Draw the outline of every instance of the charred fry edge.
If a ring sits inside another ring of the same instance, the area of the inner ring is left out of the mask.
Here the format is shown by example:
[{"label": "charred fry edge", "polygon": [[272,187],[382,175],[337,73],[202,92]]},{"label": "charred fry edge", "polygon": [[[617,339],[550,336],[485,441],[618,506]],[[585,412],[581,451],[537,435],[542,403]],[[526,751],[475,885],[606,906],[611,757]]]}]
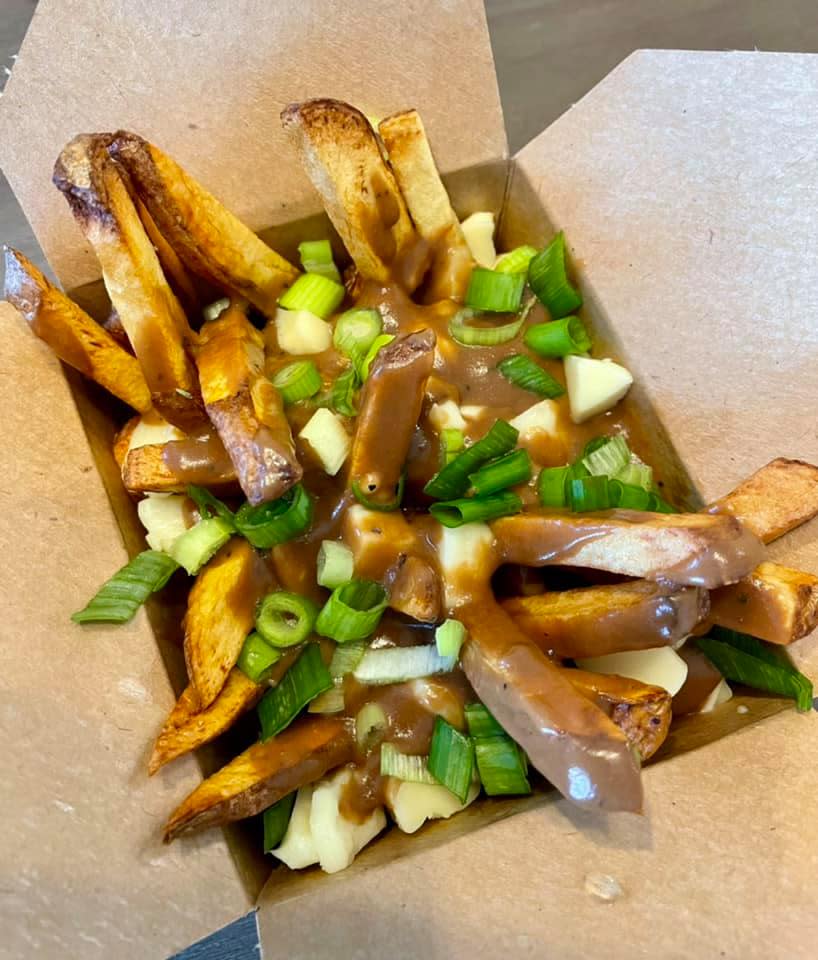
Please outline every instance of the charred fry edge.
[{"label": "charred fry edge", "polygon": [[[132,493],[158,492],[167,493],[185,493],[190,482],[200,482],[200,473],[192,479],[174,471],[167,463],[165,455],[169,450],[188,441],[170,441],[160,444],[150,444],[134,448],[125,454],[121,465],[123,482],[126,489]],[[235,493],[239,488],[237,478],[231,465],[230,471],[214,472],[212,478],[208,478],[207,486],[211,491],[226,494]]]}]

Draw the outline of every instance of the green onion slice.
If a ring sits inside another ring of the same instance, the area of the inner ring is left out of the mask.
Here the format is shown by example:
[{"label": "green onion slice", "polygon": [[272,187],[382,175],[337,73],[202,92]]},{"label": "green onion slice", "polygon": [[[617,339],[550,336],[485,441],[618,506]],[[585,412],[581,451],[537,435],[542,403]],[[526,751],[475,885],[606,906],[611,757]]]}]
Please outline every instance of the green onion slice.
[{"label": "green onion slice", "polygon": [[405,489],[406,475],[404,470],[399,478],[395,494],[394,499],[384,503],[384,502],[370,498],[363,490],[357,480],[353,480],[350,485],[353,494],[358,502],[368,509],[380,512],[392,512],[398,509],[401,505]]},{"label": "green onion slice", "polygon": [[484,737],[475,741],[475,757],[481,782],[487,795],[492,796],[529,794],[531,789],[526,773],[526,759],[520,747],[507,735]]},{"label": "green onion slice", "polygon": [[351,359],[356,364],[363,362],[370,348],[381,333],[383,324],[380,312],[375,309],[352,309],[341,315],[336,321],[333,336],[333,344],[338,351]]},{"label": "green onion slice", "polygon": [[299,244],[298,249],[302,266],[305,272],[317,274],[337,283],[341,284],[341,276],[334,262],[331,246],[327,239],[315,241],[305,241]]},{"label": "green onion slice", "polygon": [[150,595],[163,587],[180,565],[166,553],[147,549],[136,556],[109,579],[83,609],[73,614],[71,618],[75,623],[89,623],[98,622],[127,623]]},{"label": "green onion slice", "polygon": [[235,518],[236,529],[242,535],[256,548],[267,549],[298,537],[310,527],[313,517],[313,500],[301,484],[297,484],[277,500],[255,506],[245,503],[238,511]]},{"label": "green onion slice", "polygon": [[354,672],[366,652],[366,644],[362,641],[354,641],[337,645],[333,653],[329,669],[334,681]]},{"label": "green onion slice", "polygon": [[382,776],[392,776],[398,779],[408,782],[424,783],[434,785],[438,782],[429,770],[427,758],[423,756],[402,754],[394,744],[385,742],[381,744],[380,757],[380,772]]},{"label": "green onion slice", "polygon": [[518,335],[525,321],[525,315],[521,315],[518,319],[504,325],[485,327],[475,327],[466,322],[475,316],[475,312],[469,308],[463,308],[457,312],[450,322],[449,331],[453,339],[464,346],[492,346],[510,342]]},{"label": "green onion slice", "polygon": [[612,437],[606,438],[604,442],[596,446],[582,458],[582,463],[591,475],[600,476],[617,477],[619,472],[630,463],[631,452],[626,440],[620,434]]},{"label": "green onion slice", "polygon": [[264,683],[269,677],[273,666],[282,657],[281,653],[265,641],[257,632],[253,632],[246,639],[237,662],[238,668],[251,680],[259,684]]},{"label": "green onion slice", "polygon": [[226,505],[205,488],[194,485],[187,485],[187,495],[196,505],[201,518],[206,519],[213,517],[218,517],[234,525],[234,514]]},{"label": "green onion slice", "polygon": [[279,299],[279,305],[283,308],[289,310],[306,310],[323,319],[327,319],[340,305],[344,298],[345,292],[344,286],[317,273],[305,273],[298,277]]},{"label": "green onion slice", "polygon": [[343,687],[339,681],[311,701],[307,709],[309,713],[316,714],[336,714],[344,711],[345,707],[345,696]]},{"label": "green onion slice", "polygon": [[298,791],[293,791],[262,812],[263,825],[263,848],[265,853],[269,853],[278,846],[283,840],[287,830]]},{"label": "green onion slice", "polygon": [[527,330],[524,336],[524,343],[535,352],[544,357],[562,357],[573,354],[584,354],[590,350],[592,342],[582,321],[577,316],[569,316],[561,319],[532,325]]},{"label": "green onion slice", "polygon": [[571,468],[567,466],[544,468],[540,473],[537,481],[538,495],[541,505],[548,508],[560,508],[568,506],[568,494],[567,487],[571,473]]},{"label": "green onion slice", "polygon": [[651,495],[642,487],[624,483],[616,479],[609,479],[608,484],[608,491],[610,506],[615,508],[647,511],[651,509]]},{"label": "green onion slice", "polygon": [[331,638],[340,643],[364,639],[374,632],[387,606],[388,598],[385,590],[381,584],[371,580],[355,579],[336,588],[318,615],[315,628],[320,635]]},{"label": "green onion slice", "polygon": [[317,558],[317,584],[330,589],[334,589],[351,580],[354,572],[354,557],[351,549],[344,544],[337,541],[325,540],[321,544]]},{"label": "green onion slice", "polygon": [[610,509],[612,505],[609,490],[609,482],[607,477],[601,476],[586,476],[578,478],[571,479],[569,485],[570,505],[573,512],[586,512]]},{"label": "green onion slice", "polygon": [[641,487],[647,492],[653,491],[653,471],[650,466],[641,462],[631,460],[615,475],[616,479],[625,484]]},{"label": "green onion slice", "polygon": [[435,629],[435,643],[438,654],[444,658],[458,657],[462,646],[466,638],[467,632],[463,624],[455,619],[447,619]]},{"label": "green onion slice", "polygon": [[469,733],[474,739],[498,736],[506,736],[505,731],[488,710],[482,703],[476,702],[467,705],[464,710]]},{"label": "green onion slice", "polygon": [[295,362],[284,367],[276,373],[272,380],[273,384],[279,391],[286,404],[295,403],[313,396],[321,389],[322,382],[320,373],[314,362],[309,360],[304,360]]},{"label": "green onion slice", "polygon": [[480,311],[504,313],[514,312],[519,309],[526,280],[525,273],[502,273],[477,266],[472,272],[465,298],[465,306]]},{"label": "green onion slice", "polygon": [[436,499],[447,500],[462,496],[469,488],[469,477],[488,461],[501,457],[513,450],[517,443],[519,432],[506,421],[497,420],[485,436],[458,455],[430,480],[424,488],[424,493]]},{"label": "green onion slice", "polygon": [[488,496],[436,502],[430,506],[429,512],[435,519],[446,527],[453,528],[474,522],[485,522],[521,512],[523,504],[519,496],[511,491],[503,491]]},{"label": "green onion slice", "polygon": [[440,435],[440,442],[443,454],[443,461],[444,465],[450,463],[465,446],[465,437],[462,430],[455,428],[444,428]]},{"label": "green onion slice", "polygon": [[474,744],[468,736],[458,731],[438,715],[436,719],[429,754],[428,767],[435,779],[450,790],[461,802],[465,803],[471,786],[474,763]]},{"label": "green onion slice", "polygon": [[516,386],[545,398],[553,399],[563,395],[566,391],[565,387],[560,383],[531,358],[523,354],[515,354],[503,359],[497,364],[497,368],[504,377]]},{"label": "green onion slice", "polygon": [[487,463],[469,477],[470,484],[476,495],[483,496],[495,493],[528,481],[532,475],[532,463],[528,452],[522,449],[518,449],[496,460]]},{"label": "green onion slice", "polygon": [[360,385],[358,374],[354,368],[350,367],[336,378],[328,391],[320,396],[317,400],[318,405],[326,407],[343,416],[354,417],[358,412],[355,400],[356,392]]},{"label": "green onion slice", "polygon": [[236,532],[233,523],[216,516],[200,521],[174,541],[168,552],[179,565],[183,567],[191,575],[195,575]]},{"label": "green onion slice", "polygon": [[276,591],[266,596],[262,601],[257,612],[255,624],[258,632],[265,641],[275,647],[284,648],[295,646],[305,641],[312,631],[318,614],[317,606],[309,599],[298,594],[286,591]]},{"label": "green onion slice", "polygon": [[675,508],[654,491],[651,491],[649,495],[650,501],[648,508],[649,511],[661,513],[675,513],[679,512]]},{"label": "green onion slice", "polygon": [[527,274],[531,260],[539,253],[535,247],[528,245],[523,245],[501,255],[497,260],[494,267],[495,272],[506,273],[518,273]]},{"label": "green onion slice", "polygon": [[371,344],[365,356],[359,365],[360,380],[366,380],[370,372],[371,366],[380,350],[394,340],[396,336],[389,334],[380,334]]},{"label": "green onion slice", "polygon": [[286,728],[309,702],[332,686],[333,682],[328,670],[323,661],[318,644],[309,643],[297,660],[284,675],[278,685],[264,695],[258,705],[257,710],[261,726],[261,740],[266,741]]},{"label": "green onion slice", "polygon": [[695,638],[700,648],[727,680],[741,683],[753,688],[781,695],[795,700],[798,711],[811,710],[813,698],[813,686],[809,679],[789,664],[779,659],[754,638],[728,631],[720,631],[718,640],[713,636]]},{"label": "green onion slice", "polygon": [[576,311],[582,305],[582,297],[568,279],[565,258],[565,240],[564,233],[560,231],[545,249],[529,262],[528,281],[533,292],[546,307],[555,321]]},{"label": "green onion slice", "polygon": [[455,657],[441,657],[434,644],[409,647],[399,647],[368,649],[353,673],[356,680],[363,684],[379,685],[403,682],[448,672],[454,668],[456,661]]}]

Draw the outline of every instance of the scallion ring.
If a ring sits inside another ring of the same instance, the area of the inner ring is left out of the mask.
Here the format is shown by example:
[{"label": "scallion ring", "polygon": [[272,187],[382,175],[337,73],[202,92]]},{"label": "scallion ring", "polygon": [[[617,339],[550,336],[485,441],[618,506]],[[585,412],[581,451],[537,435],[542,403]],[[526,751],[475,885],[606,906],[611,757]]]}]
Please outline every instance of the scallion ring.
[{"label": "scallion ring", "polygon": [[254,546],[260,549],[267,549],[298,537],[308,529],[312,522],[313,514],[313,500],[301,484],[297,484],[277,500],[255,506],[245,503],[236,513],[235,522],[236,530]]},{"label": "scallion ring", "polygon": [[319,614],[315,626],[316,631],[321,635],[335,640],[340,643],[364,639],[372,634],[378,625],[388,602],[386,591],[381,584],[371,580],[355,579],[335,589]]},{"label": "scallion ring", "polygon": [[286,591],[277,591],[267,595],[262,601],[256,615],[256,630],[266,642],[277,648],[285,648],[295,646],[305,641],[312,631],[318,615],[317,607],[311,600],[298,594]]}]

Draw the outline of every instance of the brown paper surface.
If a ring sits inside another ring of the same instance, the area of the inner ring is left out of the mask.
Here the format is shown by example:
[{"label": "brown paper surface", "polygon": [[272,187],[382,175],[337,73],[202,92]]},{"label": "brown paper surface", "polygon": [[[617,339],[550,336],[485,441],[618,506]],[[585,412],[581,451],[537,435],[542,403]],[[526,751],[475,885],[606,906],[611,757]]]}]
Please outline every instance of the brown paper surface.
[{"label": "brown paper surface", "polygon": [[288,3],[251,0],[227,4],[180,0],[168,3],[121,0],[41,0],[0,105],[0,163],[54,272],[68,290],[98,278],[98,267],[72,220],[65,201],[50,184],[53,164],[63,145],[79,132],[130,128],[157,142],[253,229],[267,228],[314,213],[321,207],[280,128],[279,111],[290,101],[329,95],[354,103],[374,118],[414,105],[421,112],[442,171],[449,172],[506,156],[507,147],[483,4],[477,0],[428,0]]}]

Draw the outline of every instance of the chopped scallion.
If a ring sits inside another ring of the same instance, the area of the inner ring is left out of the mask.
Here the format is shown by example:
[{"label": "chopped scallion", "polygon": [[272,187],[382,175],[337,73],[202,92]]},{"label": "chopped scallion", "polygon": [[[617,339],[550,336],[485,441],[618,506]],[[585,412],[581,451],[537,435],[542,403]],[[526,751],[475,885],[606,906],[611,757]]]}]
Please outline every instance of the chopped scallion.
[{"label": "chopped scallion", "polygon": [[295,790],[263,811],[262,817],[263,823],[263,848],[265,853],[269,853],[280,845],[286,833],[296,798],[297,792]]},{"label": "chopped scallion", "polygon": [[508,795],[523,795],[532,792],[526,773],[526,767],[524,755],[520,747],[507,735],[477,739],[474,745],[477,767],[481,782],[487,795],[491,796]]},{"label": "chopped scallion", "polygon": [[474,522],[485,522],[518,513],[522,510],[522,501],[518,495],[510,491],[506,490],[488,496],[441,501],[432,504],[429,509],[430,514],[439,522],[447,527],[453,528]]},{"label": "chopped scallion", "polygon": [[566,391],[565,387],[560,383],[531,358],[523,354],[516,354],[505,358],[497,364],[497,368],[504,377],[516,386],[545,398],[553,399],[563,395]]},{"label": "chopped scallion", "polygon": [[232,523],[219,517],[212,517],[200,521],[184,533],[173,543],[168,552],[178,564],[182,566],[191,575],[195,575],[215,554],[220,548],[226,544],[235,531]]},{"label": "chopped scallion", "polygon": [[302,266],[305,272],[318,274],[339,284],[341,283],[341,277],[333,258],[331,246],[328,240],[319,240],[317,241],[305,241],[299,244],[298,249]]},{"label": "chopped scallion", "polygon": [[610,506],[616,508],[646,511],[651,509],[651,495],[642,487],[624,483],[616,479],[609,479],[608,488]]},{"label": "chopped scallion", "polygon": [[625,439],[620,434],[606,439],[604,443],[597,446],[582,458],[582,463],[591,475],[600,476],[617,477],[619,473],[630,461],[631,451]]},{"label": "chopped scallion", "polygon": [[514,449],[520,433],[506,421],[497,420],[485,436],[467,448],[439,471],[424,487],[424,491],[428,496],[443,500],[455,499],[465,493],[469,487],[469,476],[487,462],[502,456]]},{"label": "chopped scallion", "polygon": [[525,273],[508,273],[498,272],[477,266],[472,272],[465,298],[465,303],[467,307],[480,311],[504,313],[514,312],[519,309],[526,280]]},{"label": "chopped scallion", "polygon": [[465,437],[462,430],[455,428],[444,428],[440,435],[440,442],[443,454],[443,464],[445,465],[451,462],[465,447]]},{"label": "chopped scallion", "polygon": [[582,321],[577,316],[569,316],[561,319],[532,325],[527,330],[524,337],[525,344],[535,352],[544,357],[563,357],[573,354],[583,354],[590,350],[592,342]]},{"label": "chopped scallion", "polygon": [[393,499],[385,502],[371,497],[363,490],[360,484],[357,480],[353,480],[350,485],[351,490],[357,501],[368,509],[379,512],[392,512],[398,509],[401,505],[405,489],[406,476],[404,470],[399,478]]},{"label": "chopped scallion", "polygon": [[73,614],[71,618],[76,624],[98,622],[127,623],[151,594],[163,587],[180,565],[171,557],[161,551],[146,550],[136,556],[109,579],[83,609]]},{"label": "chopped scallion", "polygon": [[187,485],[187,496],[195,503],[201,518],[219,517],[229,523],[234,524],[234,514],[225,504],[206,489],[195,485]]},{"label": "chopped scallion", "polygon": [[337,587],[333,592],[318,616],[315,626],[316,631],[321,635],[335,640],[340,643],[364,639],[372,634],[380,621],[388,601],[386,592],[381,584],[370,580],[356,579]]},{"label": "chopped scallion", "polygon": [[352,360],[357,365],[363,362],[370,348],[382,331],[382,320],[380,312],[375,309],[352,309],[341,315],[336,321],[333,336],[333,344],[338,351]]},{"label": "chopped scallion", "polygon": [[369,375],[371,367],[377,355],[381,350],[395,339],[395,336],[390,334],[381,334],[373,341],[359,367],[360,380],[366,380]]},{"label": "chopped scallion", "polygon": [[384,741],[381,745],[380,756],[380,772],[382,776],[392,776],[403,781],[430,784],[436,784],[437,780],[429,771],[427,759],[425,756],[402,754],[395,745]]},{"label": "chopped scallion", "polygon": [[339,307],[345,296],[345,290],[342,285],[317,273],[306,273],[299,276],[279,299],[279,304],[283,309],[295,311],[305,310],[325,320]]},{"label": "chopped scallion", "polygon": [[535,247],[528,245],[523,245],[501,255],[497,260],[494,267],[495,272],[506,273],[518,273],[527,274],[531,260],[539,253]]},{"label": "chopped scallion", "polygon": [[368,649],[354,671],[354,678],[362,683],[376,685],[397,683],[452,671],[456,661],[454,657],[440,657],[434,644],[410,647],[399,647]]},{"label": "chopped scallion", "polygon": [[631,460],[615,475],[616,479],[625,484],[641,487],[647,492],[651,491],[653,487],[653,470],[649,465]]},{"label": "chopped scallion", "polygon": [[536,296],[547,308],[553,319],[557,320],[576,311],[582,305],[582,297],[568,279],[565,257],[565,240],[564,233],[560,232],[545,249],[529,262],[528,282]]},{"label": "chopped scallion", "polygon": [[429,754],[428,767],[435,779],[450,790],[464,804],[471,786],[474,763],[474,745],[471,738],[457,730],[438,715],[436,719]]},{"label": "chopped scallion", "polygon": [[466,629],[462,623],[455,619],[447,619],[435,629],[435,643],[438,654],[442,657],[452,657],[457,658],[467,635]]},{"label": "chopped scallion", "polygon": [[257,632],[253,632],[246,639],[237,662],[238,668],[251,680],[259,684],[264,683],[268,678],[273,666],[281,657],[281,653],[265,641]]},{"label": "chopped scallion", "polygon": [[363,657],[366,650],[366,644],[362,641],[355,641],[337,645],[333,653],[330,665],[330,673],[334,680],[340,679],[349,674],[353,673]]},{"label": "chopped scallion", "polygon": [[475,326],[467,322],[475,317],[475,312],[470,308],[463,308],[450,320],[449,331],[453,339],[462,345],[467,346],[481,347],[498,345],[512,341],[519,333],[525,321],[525,315],[521,314],[517,319],[506,324],[490,326]]},{"label": "chopped scallion", "polygon": [[569,489],[571,509],[575,512],[586,512],[611,509],[608,478],[603,476],[585,476],[570,480]]},{"label": "chopped scallion", "polygon": [[466,705],[464,710],[469,733],[474,739],[496,736],[504,736],[506,732],[482,703],[476,702]]},{"label": "chopped scallion", "polygon": [[285,648],[301,644],[312,632],[318,613],[316,605],[309,599],[298,594],[286,591],[276,591],[266,596],[262,601],[257,612],[255,625],[258,632],[265,641],[275,647]]},{"label": "chopped scallion", "polygon": [[567,486],[571,472],[571,468],[566,466],[544,468],[540,473],[537,483],[539,500],[542,506],[550,508],[561,508],[568,505],[568,493]]},{"label": "chopped scallion", "polygon": [[323,540],[319,549],[317,560],[317,584],[332,590],[351,580],[354,572],[354,558],[351,549],[344,544],[337,541]]},{"label": "chopped scallion", "polygon": [[528,481],[532,475],[532,465],[530,456],[526,450],[518,449],[498,459],[484,465],[469,477],[470,484],[477,496],[483,496],[495,493]]},{"label": "chopped scallion", "polygon": [[284,675],[278,685],[264,695],[258,705],[257,710],[261,726],[261,740],[266,741],[286,728],[309,702],[332,686],[333,682],[328,670],[323,661],[318,644],[311,643],[306,645],[300,656]]},{"label": "chopped scallion", "polygon": [[356,393],[360,385],[359,379],[355,369],[350,367],[338,376],[333,382],[328,391],[320,396],[317,401],[320,406],[324,406],[343,416],[354,417],[358,412],[355,400]]},{"label": "chopped scallion", "polygon": [[298,537],[310,527],[313,516],[313,500],[301,484],[297,484],[277,500],[255,506],[245,503],[238,511],[235,517],[236,530],[258,549],[267,549]]},{"label": "chopped scallion", "polygon": [[330,688],[311,701],[307,708],[309,713],[318,714],[333,714],[342,712],[345,708],[345,697],[343,687],[339,681]]},{"label": "chopped scallion", "polygon": [[314,362],[307,360],[302,360],[288,365],[277,372],[272,379],[273,384],[279,391],[285,404],[295,403],[313,396],[321,389],[322,382],[320,374]]}]

